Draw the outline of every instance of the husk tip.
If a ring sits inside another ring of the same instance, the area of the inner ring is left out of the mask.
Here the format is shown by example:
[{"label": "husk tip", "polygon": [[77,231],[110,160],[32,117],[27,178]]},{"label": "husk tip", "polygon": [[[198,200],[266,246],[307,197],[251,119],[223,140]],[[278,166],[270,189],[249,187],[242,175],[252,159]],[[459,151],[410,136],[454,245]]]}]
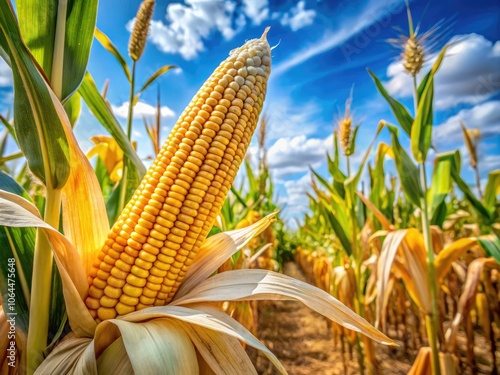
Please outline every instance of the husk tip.
[{"label": "husk tip", "polygon": [[264,41],[267,41],[267,34],[269,31],[271,27],[269,26],[267,27],[266,27],[260,39]]}]

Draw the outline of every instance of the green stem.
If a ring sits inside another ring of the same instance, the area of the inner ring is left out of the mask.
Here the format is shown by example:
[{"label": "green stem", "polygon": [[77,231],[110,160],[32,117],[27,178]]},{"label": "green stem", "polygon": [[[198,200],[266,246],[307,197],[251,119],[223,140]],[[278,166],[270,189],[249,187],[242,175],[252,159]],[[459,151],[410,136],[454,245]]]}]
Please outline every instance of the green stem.
[{"label": "green stem", "polygon": [[480,177],[478,168],[477,164],[473,167],[475,174],[476,184],[478,191],[479,196],[482,201],[483,198],[483,194],[481,188]]},{"label": "green stem", "polygon": [[[427,255],[428,277],[428,281],[431,297],[431,312],[426,314],[426,329],[430,347],[432,352],[431,363],[432,371],[433,375],[441,375],[439,357],[439,340],[438,336],[439,328],[439,311],[437,298],[438,294],[436,283],[436,273],[434,263],[434,254],[428,213],[427,198],[427,186],[425,166],[425,159],[420,165],[420,182],[421,198],[420,198],[422,217],[422,228],[425,247]],[[416,76],[413,76],[414,101],[415,113],[416,117],[418,108],[418,88]]]},{"label": "green stem", "polygon": [[[354,203],[354,197],[350,196],[351,204],[350,213],[352,232],[352,254],[354,261],[354,267],[356,288],[355,307],[356,313],[362,317],[364,316],[364,308],[362,300],[361,273],[361,251],[358,251],[357,240],[357,232],[356,213]],[[364,358],[364,353],[362,345],[362,336],[358,333],[357,335],[356,346],[358,353],[358,361],[359,371],[362,375],[365,373]],[[347,173],[347,178],[350,178],[351,172],[350,157],[346,155]]]},{"label": "green stem", "polygon": [[54,40],[54,46],[52,62],[52,68],[50,80],[52,88],[57,97],[61,100],[63,84],[63,70],[64,60],[65,42],[66,22],[67,6],[68,0],[59,0],[58,3],[56,26],[56,30]]},{"label": "green stem", "polygon": [[[38,229],[35,244],[30,309],[29,322],[29,328],[27,342],[27,374],[32,374],[43,360],[42,353],[47,344],[51,295],[52,288],[51,284],[52,278],[52,252],[50,242],[42,229]],[[47,193],[45,207],[44,218],[45,222],[55,228],[59,228],[61,197],[61,190],[47,188]]]},{"label": "green stem", "polygon": [[423,231],[424,242],[427,254],[428,277],[428,281],[431,297],[431,311],[426,316],[426,327],[429,343],[432,353],[432,367],[433,375],[441,375],[439,359],[439,338],[438,340],[439,324],[438,293],[436,282],[436,273],[434,263],[434,254],[430,229],[430,224],[428,216],[428,211],[426,195],[427,188],[425,167],[425,163],[420,163],[420,180],[422,193],[421,202],[422,227]]},{"label": "green stem", "polygon": [[[132,67],[131,83],[130,88],[129,103],[127,123],[127,137],[130,142],[132,134],[133,112],[134,107],[135,87],[136,62],[137,61],[133,60]],[[127,189],[128,169],[127,165],[128,161],[127,157],[124,154],[123,161],[123,166],[122,181],[120,187],[120,192],[118,208],[117,212],[120,213],[124,209],[126,202]]]},{"label": "green stem", "polygon": [[[38,229],[35,243],[31,293],[28,338],[27,336],[27,374],[31,375],[43,360],[43,351],[47,345],[52,287],[52,277],[53,259],[51,245],[46,235],[42,229]],[[61,100],[63,85],[63,72],[66,24],[67,0],[59,0],[58,4],[53,56],[52,57],[51,86],[56,96]],[[52,188],[52,184],[48,177],[44,217],[44,221],[58,230],[59,226],[61,201],[61,190]],[[46,163],[44,157],[44,166]],[[46,167],[46,176],[48,171]]]},{"label": "green stem", "polygon": [[0,157],[0,164],[5,163],[5,162],[13,160],[18,159],[24,156],[24,155],[21,151],[10,155],[8,155],[4,157]]},{"label": "green stem", "polygon": [[414,104],[414,116],[416,117],[418,110],[418,89],[417,80],[416,76],[413,76],[413,88],[414,94],[413,92]]}]

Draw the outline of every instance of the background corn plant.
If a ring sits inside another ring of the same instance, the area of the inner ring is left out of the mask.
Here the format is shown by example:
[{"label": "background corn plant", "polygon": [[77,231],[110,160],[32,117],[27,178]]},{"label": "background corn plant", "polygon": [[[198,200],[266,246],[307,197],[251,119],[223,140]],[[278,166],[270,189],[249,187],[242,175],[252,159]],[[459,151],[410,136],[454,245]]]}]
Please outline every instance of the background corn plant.
[{"label": "background corn plant", "polygon": [[[327,155],[328,177],[324,177],[313,171],[312,194],[309,194],[310,210],[298,232],[298,261],[315,284],[347,303],[387,332],[387,322],[392,320],[406,347],[419,348],[418,339],[426,335],[430,348],[420,350],[411,373],[454,373],[458,370],[456,340],[459,325],[463,323],[470,344],[474,337],[469,310],[476,302],[481,322],[492,322],[498,308],[498,290],[491,286],[500,261],[498,231],[498,171],[490,171],[484,197],[477,183],[477,196],[461,177],[461,156],[459,150],[435,154],[432,172],[426,172],[427,155],[432,146],[434,75],[438,72],[449,46],[445,46],[437,55],[436,62],[419,83],[416,77],[423,65],[425,54],[421,36],[416,36],[409,10],[409,36],[403,38],[402,62],[409,75],[414,77],[414,114],[387,92],[382,83],[372,72],[368,71],[379,93],[385,98],[398,122],[397,127],[382,121],[375,137],[383,126],[391,135],[391,144],[378,143],[373,162],[368,165],[369,186],[360,187],[357,179],[370,155],[372,143],[354,176],[349,171],[349,158],[354,149],[357,131],[347,108],[346,114],[339,122],[339,131],[335,134],[333,154]],[[473,168],[477,171],[477,132],[467,130],[463,124],[464,139]],[[366,367],[360,344],[358,359],[360,371],[372,371],[377,361],[368,351]],[[333,335],[340,337],[341,351],[345,350],[344,339],[351,347],[354,341],[336,326]],[[495,365],[495,328],[484,330],[488,340]],[[397,176],[386,176],[385,165],[387,160],[392,160],[397,170]],[[468,364],[474,369],[473,343],[468,345]],[[341,149],[347,161],[347,174],[340,169]],[[489,289],[493,300],[489,306],[480,292]],[[413,301],[410,311],[406,311],[405,302],[408,298]],[[420,332],[419,321],[426,324],[427,334]],[[404,137],[409,138],[409,151],[402,146]],[[445,321],[453,321],[452,328],[444,330]]]}]

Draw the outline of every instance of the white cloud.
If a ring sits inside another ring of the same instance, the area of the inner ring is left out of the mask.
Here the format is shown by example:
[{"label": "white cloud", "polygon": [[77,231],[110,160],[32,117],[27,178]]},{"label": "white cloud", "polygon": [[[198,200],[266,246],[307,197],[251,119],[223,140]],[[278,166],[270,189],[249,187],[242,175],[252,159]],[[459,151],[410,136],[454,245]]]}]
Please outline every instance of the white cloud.
[{"label": "white cloud", "polygon": [[300,135],[292,138],[280,138],[268,149],[268,162],[274,177],[279,178],[286,177],[291,175],[308,171],[310,166],[317,167],[326,160],[326,151],[332,147],[332,141],[333,137],[331,135],[325,139],[313,138],[308,138],[304,135]]},{"label": "white cloud", "polygon": [[[243,14],[237,17],[235,11],[236,7],[235,3],[229,1],[211,0],[186,0],[186,5],[179,3],[172,3],[167,6],[165,18],[166,22],[154,20],[151,23],[150,33],[149,37],[152,43],[156,45],[160,51],[167,53],[180,53],[184,59],[189,60],[197,57],[198,53],[204,50],[204,39],[208,38],[210,34],[216,31],[220,32],[225,39],[229,40],[244,27],[246,23]],[[130,31],[133,20],[126,26]]]},{"label": "white cloud", "polygon": [[11,69],[3,59],[0,59],[0,87],[11,87],[13,84],[13,80],[12,73]]},{"label": "white cloud", "polygon": [[338,27],[334,30],[328,30],[318,42],[313,43],[297,52],[291,56],[287,56],[286,60],[276,65],[272,71],[275,77],[303,63],[316,56],[339,46],[363,30],[374,24],[378,23],[382,18],[389,18],[388,15],[404,10],[404,2],[401,0],[370,0],[364,8],[357,10],[355,16],[349,16],[342,15],[338,22]]},{"label": "white cloud", "polygon": [[135,139],[136,138],[143,138],[143,133],[137,130],[133,130],[132,133]]},{"label": "white cloud", "polygon": [[283,203],[286,204],[286,210],[287,216],[292,217],[300,217],[308,210],[309,204],[309,199],[305,193],[311,191],[311,175],[307,173],[303,175],[303,176],[296,180],[290,180],[284,182],[284,186],[286,191],[286,198],[283,199]]},{"label": "white cloud", "polygon": [[14,102],[14,91],[10,91],[2,90],[4,91],[0,91],[0,102],[3,106],[12,107],[12,106]]},{"label": "white cloud", "polygon": [[254,25],[260,25],[264,20],[268,18],[269,14],[268,0],[243,0],[243,10],[246,15],[251,19]]},{"label": "white cloud", "polygon": [[433,141],[438,145],[450,145],[463,142],[463,137],[460,125],[461,120],[467,128],[476,128],[480,129],[481,137],[485,137],[494,136],[500,134],[500,105],[500,99],[479,104],[469,109],[464,109],[448,119],[443,123],[434,127],[433,132]]},{"label": "white cloud", "polygon": [[[480,157],[478,162],[479,168],[483,171],[487,172],[495,170],[500,169],[500,155],[485,155],[481,157]],[[486,187],[486,182],[485,184],[484,182],[482,186]]]},{"label": "white cloud", "polygon": [[312,101],[299,105],[293,102],[290,97],[284,95],[268,98],[266,111],[269,115],[269,122],[267,140],[275,140],[281,137],[285,134],[289,137],[293,137],[299,135],[310,135],[316,132],[318,125],[317,117],[321,114],[322,108],[316,102]]},{"label": "white cloud", "polygon": [[[480,175],[482,177],[481,181],[481,185],[483,189],[486,187],[487,181],[487,177],[491,171],[500,169],[500,154],[496,153],[496,143],[480,143],[477,152],[477,163]],[[473,174],[473,169],[470,164],[470,155],[466,146],[462,145],[459,149],[462,160],[461,176],[468,183],[470,187],[475,187],[475,178]]]},{"label": "white cloud", "polygon": [[180,75],[183,74],[184,71],[183,70],[181,67],[177,67],[173,69],[172,68],[172,72],[176,75]]},{"label": "white cloud", "polygon": [[[144,116],[148,117],[149,116],[155,116],[156,108],[144,102],[139,101],[134,108],[134,119],[142,118]],[[128,114],[129,106],[129,102],[125,102],[118,107],[116,106],[112,106],[114,113],[119,117],[123,118],[127,118]],[[162,118],[163,117],[175,117],[175,112],[165,105],[160,108]]]},{"label": "white cloud", "polygon": [[305,1],[299,1],[296,7],[290,9],[290,11],[284,14],[281,20],[281,24],[284,26],[288,26],[294,31],[298,30],[313,23],[313,21],[316,15],[316,11],[311,9],[307,10],[305,8]]},{"label": "white cloud", "polygon": [[[476,34],[454,36],[449,43],[457,43],[450,47],[440,69],[436,74],[435,83],[435,107],[440,110],[451,108],[461,103],[472,104],[477,104],[487,99],[500,90],[500,40],[494,43]],[[410,97],[412,93],[412,85],[411,78],[403,70],[400,61],[390,64],[387,70],[387,75],[390,79],[386,85],[388,92],[400,97]],[[419,76],[420,80],[430,68],[436,59],[435,54],[424,66]]]}]

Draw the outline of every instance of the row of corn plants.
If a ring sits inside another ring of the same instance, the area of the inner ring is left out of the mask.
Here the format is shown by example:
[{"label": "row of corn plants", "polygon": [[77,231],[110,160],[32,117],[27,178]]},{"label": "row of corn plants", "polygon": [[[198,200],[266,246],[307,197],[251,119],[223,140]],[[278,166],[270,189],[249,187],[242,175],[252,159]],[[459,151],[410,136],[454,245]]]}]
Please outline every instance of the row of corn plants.
[{"label": "row of corn plants", "polygon": [[[477,152],[480,131],[462,126],[464,139],[476,177],[477,196],[461,177],[461,156],[459,150],[440,153],[436,148],[432,171],[427,171],[430,163],[428,156],[432,142],[434,79],[450,46],[446,46],[438,53],[430,70],[421,79],[417,79],[426,59],[422,36],[416,35],[409,10],[409,35],[402,40],[402,63],[414,86],[414,114],[396,99],[390,96],[379,79],[369,71],[377,89],[389,105],[397,122],[396,126],[381,120],[374,135],[375,139],[384,128],[390,135],[391,143],[377,142],[374,162],[368,164],[369,183],[366,187],[359,182],[376,141],[368,147],[357,170],[352,170],[350,159],[355,150],[359,125],[354,126],[349,108],[352,97],[348,100],[344,117],[339,121],[334,136],[334,151],[327,155],[328,177],[313,170],[310,198],[310,213],[306,214],[298,233],[299,243],[296,259],[314,284],[336,297],[383,331],[402,341],[406,352],[419,349],[409,373],[416,374],[459,374],[466,365],[476,374],[473,321],[478,325],[490,346],[493,373],[497,373],[496,342],[498,336],[499,286],[497,280],[500,267],[499,213],[500,171],[490,171],[484,195],[480,187]],[[339,338],[346,372],[347,368],[344,352],[356,348],[360,373],[378,373],[379,369],[373,343],[334,324],[333,329],[335,339]],[[462,326],[467,340],[467,363],[460,362],[456,339]],[[387,178],[385,166],[387,159],[392,159],[398,175]],[[401,142],[404,137],[409,138],[410,149],[406,151]],[[346,170],[340,169],[342,155],[345,159]]]},{"label": "row of corn plants", "polygon": [[[274,253],[284,235],[280,225],[274,232],[267,229],[277,219],[272,186],[263,152],[257,174],[247,163],[246,175],[251,187],[231,187],[258,123],[271,71],[271,54],[266,29],[261,38],[249,40],[219,64],[182,113],[162,146],[160,139],[160,119],[145,124],[156,155],[148,169],[137,155],[132,138],[133,110],[143,91],[174,66],[164,65],[138,88],[136,76],[156,2],[145,0],[140,5],[129,44],[128,56],[124,56],[106,35],[96,28],[97,0],[39,1],[17,0],[15,10],[9,0],[0,0],[0,44],[2,57],[11,68],[14,80],[14,101],[12,113],[0,118],[5,129],[0,142],[0,288],[3,296],[0,311],[0,370],[7,374],[235,374],[256,373],[241,343],[262,350],[281,374],[287,372],[278,360],[241,322],[246,320],[229,310],[227,304],[266,299],[296,299],[340,325],[363,334],[376,341],[390,345],[394,342],[327,292],[270,270],[278,268]],[[106,98],[108,83],[101,94],[86,67],[94,39],[117,58],[130,88],[129,113],[124,131]],[[110,134],[91,138],[95,146],[85,156],[73,132],[74,126],[86,126],[79,117],[82,101]],[[4,155],[7,139],[20,147],[14,154]],[[14,340],[10,339],[12,317],[15,312]],[[262,126],[261,149],[266,125]]]}]

